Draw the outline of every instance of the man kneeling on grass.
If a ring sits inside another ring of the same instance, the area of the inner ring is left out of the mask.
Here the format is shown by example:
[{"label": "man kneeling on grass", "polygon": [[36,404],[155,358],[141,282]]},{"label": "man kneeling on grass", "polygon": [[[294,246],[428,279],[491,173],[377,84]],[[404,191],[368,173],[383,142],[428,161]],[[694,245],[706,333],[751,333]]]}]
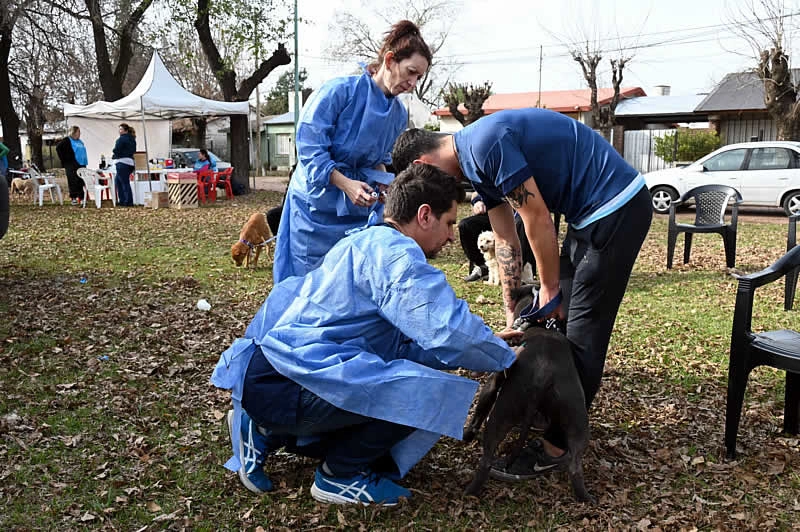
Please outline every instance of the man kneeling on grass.
[{"label": "man kneeling on grass", "polygon": [[513,331],[497,336],[456,297],[442,272],[426,262],[453,240],[458,201],[464,194],[456,179],[429,165],[415,165],[398,175],[386,193],[385,222],[350,234],[329,251],[318,268],[301,277],[291,277],[276,285],[247,329],[245,335],[223,353],[211,379],[217,387],[233,390],[234,410],[227,415],[234,456],[226,464],[252,492],[263,493],[273,488],[263,468],[267,455],[285,446],[288,451],[321,459],[310,494],[324,503],[377,503],[390,506],[412,493],[395,482],[426,454],[442,434],[459,439],[478,383],[443,371],[460,367],[476,371],[497,371],[510,367],[516,356],[505,342],[521,335]]}]

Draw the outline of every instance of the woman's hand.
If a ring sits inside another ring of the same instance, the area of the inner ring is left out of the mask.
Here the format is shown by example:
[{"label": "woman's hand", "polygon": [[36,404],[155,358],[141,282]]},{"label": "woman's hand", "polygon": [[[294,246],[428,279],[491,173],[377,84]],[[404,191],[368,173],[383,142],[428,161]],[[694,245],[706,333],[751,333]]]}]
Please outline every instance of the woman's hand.
[{"label": "woman's hand", "polygon": [[343,191],[354,205],[362,207],[369,207],[377,201],[378,197],[372,197],[373,189],[366,183],[348,178],[338,171],[334,169],[330,177],[330,183]]}]

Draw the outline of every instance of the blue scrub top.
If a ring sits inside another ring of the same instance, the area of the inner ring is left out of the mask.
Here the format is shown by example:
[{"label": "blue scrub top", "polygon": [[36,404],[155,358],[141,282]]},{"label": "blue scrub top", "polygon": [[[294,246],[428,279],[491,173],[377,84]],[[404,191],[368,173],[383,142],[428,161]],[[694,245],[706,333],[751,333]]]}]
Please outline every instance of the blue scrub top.
[{"label": "blue scrub top", "polygon": [[594,213],[611,202],[619,202],[616,208],[621,206],[641,188],[635,184],[641,177],[604,138],[587,126],[567,116],[550,110],[531,108],[501,111],[484,117],[454,134],[456,147],[463,174],[474,183],[489,209],[500,204],[505,196],[532,176],[548,208],[563,214],[566,220],[576,226],[584,226]]},{"label": "blue scrub top", "polygon": [[[246,331],[245,338],[238,340],[222,355],[211,379],[216,386],[234,390],[233,399],[240,402],[245,370],[258,345],[276,371],[343,410],[420,429],[391,453],[403,474],[426,453],[442,433],[459,439],[477,387],[474,381],[443,371],[461,367],[477,371],[497,371],[510,367],[516,354],[458,299],[442,271],[428,264],[418,243],[391,227],[379,226],[361,230],[342,240],[326,255],[320,267],[301,277],[292,277],[276,285]],[[235,457],[227,466],[235,470],[239,460]],[[286,405],[275,404],[278,411]]]},{"label": "blue scrub top", "polygon": [[408,113],[398,98],[386,96],[366,71],[363,75],[337,78],[326,83],[313,94],[302,110],[297,130],[298,165],[290,181],[279,227],[273,270],[274,282],[278,283],[290,276],[304,274],[317,266],[322,257],[350,230],[366,225],[371,209],[354,205],[345,194],[329,182],[331,172],[335,168],[347,177],[367,183],[374,188],[378,184],[390,184],[394,175],[374,169],[377,165],[391,163],[390,153],[396,139],[407,125]]}]

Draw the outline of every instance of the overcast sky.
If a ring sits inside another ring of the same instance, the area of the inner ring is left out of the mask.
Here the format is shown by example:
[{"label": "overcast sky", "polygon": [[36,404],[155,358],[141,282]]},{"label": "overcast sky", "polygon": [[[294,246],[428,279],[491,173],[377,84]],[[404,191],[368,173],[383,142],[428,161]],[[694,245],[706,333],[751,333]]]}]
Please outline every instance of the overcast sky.
[{"label": "overcast sky", "polygon": [[[462,64],[456,75],[457,81],[472,82],[492,81],[494,92],[537,91],[539,84],[539,50],[543,47],[541,90],[586,88],[579,67],[570,57],[564,44],[586,35],[604,38],[610,51],[621,42],[625,47],[635,47],[634,54],[625,71],[624,86],[640,86],[650,95],[655,85],[670,85],[674,95],[708,92],[727,73],[746,69],[755,65],[750,46],[728,27],[732,22],[745,20],[749,0],[492,0],[462,0],[457,20],[453,24],[441,58]],[[299,0],[299,14],[307,23],[300,25],[300,65],[309,71],[309,86],[316,87],[328,78],[353,72],[355,64],[332,61],[326,50],[333,38],[329,24],[336,10],[346,10],[372,20],[370,7],[381,0]],[[609,68],[604,58],[601,85],[610,86]],[[800,16],[787,20],[787,27],[800,26]],[[376,33],[386,31],[385,23],[375,20]],[[276,77],[273,73],[263,86],[268,88]]]}]

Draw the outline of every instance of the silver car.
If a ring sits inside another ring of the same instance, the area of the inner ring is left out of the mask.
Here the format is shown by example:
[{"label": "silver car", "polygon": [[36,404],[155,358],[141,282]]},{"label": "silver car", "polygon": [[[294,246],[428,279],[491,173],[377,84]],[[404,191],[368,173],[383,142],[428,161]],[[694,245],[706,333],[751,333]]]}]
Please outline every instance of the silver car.
[{"label": "silver car", "polygon": [[644,176],[651,196],[653,208],[657,213],[667,213],[672,202],[694,187],[710,184],[730,185],[742,195],[744,205],[782,207],[787,215],[800,214],[800,142],[780,141],[765,141],[726,145],[685,167],[662,170],[648,173]]}]

